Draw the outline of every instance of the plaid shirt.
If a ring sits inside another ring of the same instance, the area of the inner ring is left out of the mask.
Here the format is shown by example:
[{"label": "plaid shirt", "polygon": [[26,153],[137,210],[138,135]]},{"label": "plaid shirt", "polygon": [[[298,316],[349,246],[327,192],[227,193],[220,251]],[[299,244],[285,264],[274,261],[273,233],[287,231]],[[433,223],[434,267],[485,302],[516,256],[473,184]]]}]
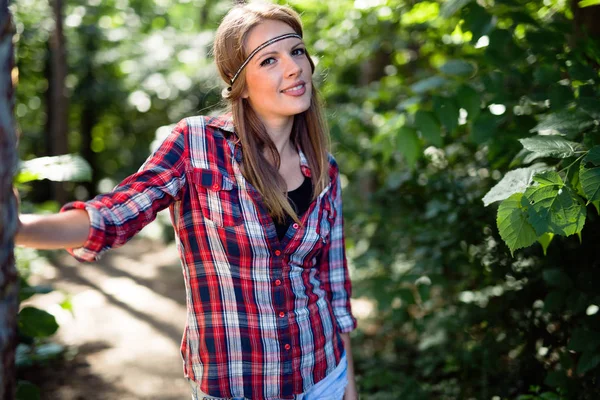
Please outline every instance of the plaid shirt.
[{"label": "plaid shirt", "polygon": [[[351,284],[346,263],[343,229],[341,189],[338,166],[330,156],[330,183],[310,205],[300,222],[290,226],[283,240],[278,239],[275,226],[259,193],[243,176],[240,170],[241,148],[237,143],[230,115],[214,118],[197,116],[182,120],[136,173],[127,178],[110,193],[97,196],[90,201],[68,203],[63,209],[86,209],[90,217],[91,231],[84,247],[68,250],[80,261],[94,261],[106,250],[122,245],[154,219],[158,211],[169,207],[182,264],[187,296],[187,321],[181,345],[185,376],[197,382],[202,391],[216,397],[244,397],[254,399],[293,399],[321,380],[336,367],[344,350],[339,333],[352,331],[357,326],[350,307]],[[300,152],[302,174],[310,178],[310,170],[304,154]]]}]

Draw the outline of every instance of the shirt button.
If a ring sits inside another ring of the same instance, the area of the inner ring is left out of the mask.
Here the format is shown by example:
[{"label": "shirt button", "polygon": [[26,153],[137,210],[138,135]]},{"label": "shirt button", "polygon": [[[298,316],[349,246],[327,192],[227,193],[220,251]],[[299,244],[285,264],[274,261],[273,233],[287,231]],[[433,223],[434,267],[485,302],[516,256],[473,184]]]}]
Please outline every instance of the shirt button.
[{"label": "shirt button", "polygon": [[280,256],[281,255],[281,251],[280,250],[276,250],[275,253],[276,256]]},{"label": "shirt button", "polygon": [[281,280],[277,279],[275,282],[276,286],[280,286],[281,284]]},{"label": "shirt button", "polygon": [[298,229],[299,228],[299,224],[298,223],[294,223],[293,226],[294,229]]},{"label": "shirt button", "polygon": [[279,314],[280,315],[278,316],[283,318],[285,315],[285,313],[284,312],[280,312]]},{"label": "shirt button", "polygon": [[215,190],[218,190],[219,189],[219,185],[217,184],[215,184],[211,187]]},{"label": "shirt button", "polygon": [[286,349],[284,350],[290,350],[291,346],[289,344],[285,344],[284,348]]}]

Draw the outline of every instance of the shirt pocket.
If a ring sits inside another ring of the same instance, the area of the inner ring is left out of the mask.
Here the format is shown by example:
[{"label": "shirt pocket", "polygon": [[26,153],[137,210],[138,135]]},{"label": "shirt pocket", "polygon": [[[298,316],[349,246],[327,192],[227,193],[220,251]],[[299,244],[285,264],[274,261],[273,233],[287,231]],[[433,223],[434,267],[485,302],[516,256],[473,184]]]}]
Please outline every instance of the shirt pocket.
[{"label": "shirt pocket", "polygon": [[322,201],[322,215],[320,221],[319,220],[318,233],[319,237],[323,244],[327,244],[330,239],[330,234],[333,227],[334,222],[335,218],[335,210],[331,196],[325,196]]},{"label": "shirt pocket", "polygon": [[205,219],[220,227],[228,227],[237,226],[243,224],[243,219],[240,204],[239,191],[233,180],[220,172],[207,169],[201,169],[197,168],[192,170],[191,182],[195,187],[202,213]]}]

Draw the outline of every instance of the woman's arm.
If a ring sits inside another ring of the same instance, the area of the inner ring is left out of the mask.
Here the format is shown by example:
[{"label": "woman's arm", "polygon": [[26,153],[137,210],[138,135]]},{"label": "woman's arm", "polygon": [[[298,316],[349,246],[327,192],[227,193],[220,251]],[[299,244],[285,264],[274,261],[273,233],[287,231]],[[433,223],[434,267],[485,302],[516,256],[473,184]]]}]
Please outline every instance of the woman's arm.
[{"label": "woman's arm", "polygon": [[15,237],[15,244],[23,246],[41,249],[54,249],[75,248],[83,246],[88,237],[90,229],[90,222],[87,212],[83,210],[70,210],[59,214],[45,215],[38,215],[28,214],[20,216],[19,228]]},{"label": "woman's arm", "polygon": [[333,207],[335,215],[330,234],[329,240],[323,249],[319,269],[322,286],[327,293],[340,334],[343,341],[348,363],[347,375],[348,379],[348,384],[345,391],[344,400],[358,400],[358,393],[355,378],[351,344],[349,332],[356,328],[356,320],[352,314],[350,301],[351,293],[351,284],[345,252],[345,242],[343,226],[341,180],[338,172],[332,185]]},{"label": "woman's arm", "polygon": [[109,193],[101,194],[86,202],[76,201],[64,205],[59,214],[43,216],[31,215],[22,216],[15,244],[43,249],[53,249],[64,248],[80,261],[95,261],[108,249],[121,246],[155,218],[157,213],[179,199],[186,184],[185,172],[187,121],[182,119],[159,147],[146,161],[138,171],[126,178]]}]

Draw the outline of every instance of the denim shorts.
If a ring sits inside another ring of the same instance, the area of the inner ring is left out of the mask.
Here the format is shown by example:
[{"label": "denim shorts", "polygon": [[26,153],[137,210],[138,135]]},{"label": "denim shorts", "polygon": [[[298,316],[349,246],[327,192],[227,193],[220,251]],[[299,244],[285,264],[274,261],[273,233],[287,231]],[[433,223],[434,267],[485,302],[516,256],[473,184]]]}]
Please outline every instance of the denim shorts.
[{"label": "denim shorts", "polygon": [[[294,396],[294,400],[342,400],[348,382],[347,373],[347,361],[345,351],[338,366],[322,380],[305,392]],[[223,398],[211,396],[201,391],[195,382],[189,380],[192,390],[192,400],[251,400],[243,397]]]}]

